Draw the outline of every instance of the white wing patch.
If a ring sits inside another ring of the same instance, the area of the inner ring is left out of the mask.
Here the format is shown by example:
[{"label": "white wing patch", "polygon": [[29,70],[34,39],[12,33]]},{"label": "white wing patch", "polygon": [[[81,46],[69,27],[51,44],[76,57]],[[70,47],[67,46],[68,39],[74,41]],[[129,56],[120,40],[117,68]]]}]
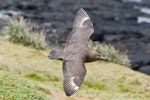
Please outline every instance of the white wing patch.
[{"label": "white wing patch", "polygon": [[77,91],[79,88],[80,87],[76,85],[73,80],[75,77],[72,77],[70,83],[69,83],[73,89]]},{"label": "white wing patch", "polygon": [[90,18],[87,13],[86,13],[84,9],[81,8],[78,12],[74,20],[73,27],[84,27],[82,26],[84,22],[85,21],[89,19],[90,19]]}]

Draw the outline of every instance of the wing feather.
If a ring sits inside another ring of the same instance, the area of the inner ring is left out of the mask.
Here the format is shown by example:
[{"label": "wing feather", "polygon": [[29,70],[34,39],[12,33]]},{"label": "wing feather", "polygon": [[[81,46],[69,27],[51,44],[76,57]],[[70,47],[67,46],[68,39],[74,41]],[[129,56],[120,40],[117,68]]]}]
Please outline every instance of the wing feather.
[{"label": "wing feather", "polygon": [[78,90],[82,83],[84,79],[84,77],[86,73],[86,71],[83,61],[78,59],[79,60],[64,61],[63,64],[63,73],[64,79],[63,86],[65,93],[67,96],[71,96],[73,94]]},{"label": "wing feather", "polygon": [[90,18],[83,8],[82,8],[77,12],[77,16],[76,14],[73,24],[73,27],[83,27],[83,23],[87,20],[90,20]]},{"label": "wing feather", "polygon": [[87,43],[91,35],[93,34],[94,30],[92,22],[90,19],[90,18],[83,8],[81,8],[77,13],[74,20],[73,25],[73,29],[70,33],[67,39],[67,43],[66,41],[67,45],[69,45],[75,43],[85,43],[83,44]]}]

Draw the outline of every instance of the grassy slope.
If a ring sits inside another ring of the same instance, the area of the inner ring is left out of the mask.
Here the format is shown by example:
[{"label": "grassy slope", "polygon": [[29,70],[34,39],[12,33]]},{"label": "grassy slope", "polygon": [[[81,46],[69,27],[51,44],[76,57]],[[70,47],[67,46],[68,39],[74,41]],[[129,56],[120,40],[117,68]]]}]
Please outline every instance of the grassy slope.
[{"label": "grassy slope", "polygon": [[[48,99],[53,100],[108,100],[150,100],[150,77],[145,75],[141,73],[135,72],[123,66],[111,63],[101,62],[95,62],[86,64],[87,72],[87,76],[86,74],[85,80],[79,91],[74,95],[71,97],[66,97],[63,91],[62,84],[63,80],[62,75],[61,64],[62,62],[54,60],[54,61],[48,59],[47,56],[49,52],[50,51],[42,51],[29,48],[23,46],[10,43],[6,41],[4,41],[0,36],[0,77],[6,77],[5,81],[9,79],[13,81],[16,79],[18,84],[25,84],[25,85],[19,85],[18,89],[19,88],[23,88],[20,90],[24,91],[27,90],[26,85],[30,85],[32,86],[33,90],[40,94],[42,96],[46,95]],[[3,99],[5,93],[0,93],[0,99]],[[12,94],[10,95],[14,95],[16,94],[16,90],[10,93]],[[7,95],[9,91],[5,91]],[[29,90],[28,93],[32,92],[34,92]],[[2,82],[1,78],[0,82]],[[24,82],[22,83],[22,79]]]}]

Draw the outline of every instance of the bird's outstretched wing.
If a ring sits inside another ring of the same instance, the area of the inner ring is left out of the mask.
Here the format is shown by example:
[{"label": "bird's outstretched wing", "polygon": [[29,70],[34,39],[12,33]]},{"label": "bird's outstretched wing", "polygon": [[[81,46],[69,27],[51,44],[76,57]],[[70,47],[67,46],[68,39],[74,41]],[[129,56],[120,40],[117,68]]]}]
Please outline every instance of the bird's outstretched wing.
[{"label": "bird's outstretched wing", "polygon": [[64,61],[63,64],[63,73],[64,79],[63,86],[65,93],[67,96],[71,96],[73,94],[78,90],[82,83],[84,79],[85,73],[86,75],[86,71],[83,61],[81,59],[77,59],[77,60]]},{"label": "bird's outstretched wing", "polygon": [[67,45],[78,42],[79,43],[84,43],[88,41],[89,37],[93,34],[94,30],[93,25],[90,18],[83,8],[81,8],[77,13],[74,20],[73,25],[73,29],[69,35],[67,39]]}]

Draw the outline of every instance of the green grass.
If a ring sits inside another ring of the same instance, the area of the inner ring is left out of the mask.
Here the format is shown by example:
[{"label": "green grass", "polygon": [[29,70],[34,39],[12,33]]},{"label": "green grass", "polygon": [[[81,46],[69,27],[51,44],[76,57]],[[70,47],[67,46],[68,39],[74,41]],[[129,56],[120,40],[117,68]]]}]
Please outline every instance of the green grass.
[{"label": "green grass", "polygon": [[107,88],[105,84],[101,83],[93,82],[93,83],[89,81],[85,81],[84,84],[85,88],[92,88],[96,90],[106,90]]},{"label": "green grass", "polygon": [[[78,92],[74,95],[70,97],[66,97],[63,90],[62,83],[63,85],[62,66],[62,61],[50,60],[48,58],[49,51],[45,50],[45,51],[35,49],[12,43],[9,42],[0,37],[0,79],[1,81],[0,86],[0,90],[4,92],[0,92],[0,99],[5,100],[13,100],[12,98],[17,95],[18,99],[15,100],[22,100],[21,94],[28,100],[35,100],[30,98],[31,94],[33,98],[37,98],[37,100],[42,100],[38,98],[42,98],[48,100],[103,100],[150,100],[150,77],[141,73],[135,72],[125,66],[108,62],[99,61],[85,64],[87,71],[87,75],[86,73],[85,79]],[[7,91],[7,86],[14,91]],[[9,95],[8,97],[5,95]]]},{"label": "green grass", "polygon": [[35,73],[33,73],[26,76],[26,77],[33,80],[38,81],[44,81],[44,79],[39,76]]},{"label": "green grass", "polygon": [[4,75],[0,76],[0,99],[3,100],[28,100],[26,99],[31,100],[45,100],[45,95],[41,92],[39,92],[30,84],[28,82],[21,79],[19,79],[19,77],[9,74]]}]

